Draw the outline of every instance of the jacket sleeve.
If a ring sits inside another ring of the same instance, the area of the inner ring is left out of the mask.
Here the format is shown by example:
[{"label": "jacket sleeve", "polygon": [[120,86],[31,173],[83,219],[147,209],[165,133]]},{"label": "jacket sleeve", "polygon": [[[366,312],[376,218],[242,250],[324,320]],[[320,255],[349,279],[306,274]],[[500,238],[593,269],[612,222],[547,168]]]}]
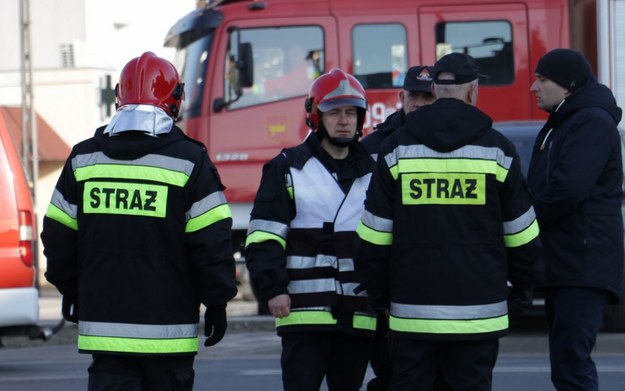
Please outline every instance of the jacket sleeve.
[{"label": "jacket sleeve", "polygon": [[197,162],[188,184],[190,207],[187,211],[187,218],[185,230],[186,242],[194,280],[200,300],[206,306],[217,306],[224,305],[236,295],[236,276],[232,242],[232,218],[231,211],[223,193],[224,187],[221,183],[218,173],[204,149]]},{"label": "jacket sleeve", "polygon": [[576,122],[566,128],[559,154],[555,156],[549,156],[551,163],[555,167],[549,173],[548,184],[537,193],[533,194],[536,211],[542,226],[546,227],[573,213],[582,201],[591,196],[593,188],[600,179],[601,174],[610,156],[614,156],[613,148],[618,147],[618,133],[614,124],[607,113],[598,115],[589,115],[598,112],[587,110],[568,120]]},{"label": "jacket sleeve", "polygon": [[508,257],[509,273],[509,280],[513,287],[523,290],[532,288],[541,282],[543,274],[543,266],[540,259],[541,251],[541,245],[539,237],[539,228],[525,179],[522,174],[520,166],[520,159],[511,144],[506,152],[512,156],[511,164],[504,182],[501,197],[503,222],[504,240]]},{"label": "jacket sleeve", "polygon": [[393,238],[394,197],[396,183],[385,158],[387,149],[383,148],[380,153],[368,188],[365,203],[365,210],[357,229],[356,254],[354,262],[356,271],[368,295],[370,304],[375,311],[382,312],[389,308],[389,259]]},{"label": "jacket sleeve", "polygon": [[46,279],[63,295],[77,295],[78,287],[78,202],[77,185],[73,173],[70,157],[66,162],[55,188],[45,216],[44,216],[41,237],[43,248],[43,253],[47,260],[47,265],[45,275]]},{"label": "jacket sleeve", "polygon": [[286,241],[290,223],[295,213],[293,201],[289,195],[285,175],[289,175],[283,156],[279,156],[263,166],[263,173],[252,211],[245,247],[246,257],[246,263],[253,283],[257,290],[260,300],[266,301],[278,295],[288,293],[287,288],[289,281],[286,265]]}]

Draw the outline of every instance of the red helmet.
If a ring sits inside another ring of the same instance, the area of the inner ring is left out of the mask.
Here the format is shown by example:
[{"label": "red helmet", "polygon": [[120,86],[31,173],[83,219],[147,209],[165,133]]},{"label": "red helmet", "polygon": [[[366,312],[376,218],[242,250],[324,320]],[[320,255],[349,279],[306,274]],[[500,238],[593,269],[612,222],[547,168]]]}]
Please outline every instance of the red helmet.
[{"label": "red helmet", "polygon": [[122,70],[119,83],[116,87],[117,106],[123,106],[129,104],[144,104],[159,107],[166,111],[174,120],[178,115],[184,95],[184,86],[180,81],[178,72],[170,62],[157,56],[151,52],[145,52],[144,54],[129,61]]},{"label": "red helmet", "polygon": [[310,88],[308,97],[305,104],[307,115],[306,121],[309,127],[315,130],[319,130],[319,112],[326,112],[339,107],[348,106],[355,106],[358,110],[358,118],[357,133],[359,133],[362,129],[367,108],[367,103],[365,91],[360,82],[353,76],[338,68],[334,68],[327,73],[318,77],[313,83]]}]

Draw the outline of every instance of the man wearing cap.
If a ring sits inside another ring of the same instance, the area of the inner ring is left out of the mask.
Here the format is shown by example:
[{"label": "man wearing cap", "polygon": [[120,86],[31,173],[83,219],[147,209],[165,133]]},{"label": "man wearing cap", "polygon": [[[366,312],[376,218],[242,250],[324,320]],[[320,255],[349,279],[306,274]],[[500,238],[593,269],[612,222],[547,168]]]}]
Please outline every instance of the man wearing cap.
[{"label": "man wearing cap", "polygon": [[403,88],[399,93],[399,98],[402,105],[402,108],[387,117],[385,121],[379,124],[375,127],[375,131],[362,139],[361,143],[372,155],[375,160],[381,143],[385,139],[398,128],[404,125],[406,114],[423,106],[433,103],[435,99],[431,90],[432,77],[431,76],[432,68],[428,66],[420,66],[409,67],[404,80]]},{"label": "man wearing cap", "polygon": [[619,301],[623,287],[623,229],[621,213],[623,171],[619,133],[617,129],[622,113],[609,89],[597,82],[586,59],[579,52],[568,49],[554,49],[540,59],[536,68],[536,80],[530,88],[537,98],[538,107],[550,113],[536,140],[528,174],[528,182],[541,228],[540,236],[544,247],[545,279],[545,305],[548,323],[552,382],[558,390],[598,390],[597,372],[591,354],[606,306]]},{"label": "man wearing cap", "polygon": [[[377,159],[379,149],[382,142],[396,130],[404,124],[406,114],[423,106],[433,103],[435,99],[431,90],[432,79],[431,72],[433,67],[425,66],[415,66],[408,69],[404,80],[403,89],[398,93],[402,108],[392,114],[382,123],[375,127],[375,131],[362,139],[361,143],[373,157]],[[390,359],[388,355],[388,320],[386,314],[382,314],[378,319],[376,333],[373,342],[370,363],[375,376],[367,385],[367,391],[387,391],[390,383],[391,371]]]},{"label": "man wearing cap", "polygon": [[508,280],[518,290],[524,291],[533,287],[540,276],[538,228],[515,148],[509,140],[492,128],[492,120],[476,107],[479,71],[472,57],[457,52],[441,57],[434,66],[433,79],[435,102],[406,115],[406,125],[393,133],[382,145],[367,194],[364,213],[357,229],[358,241],[356,268],[368,293],[370,304],[378,313],[389,311],[390,349],[393,372],[390,390],[491,390],[492,374],[498,353],[499,340],[508,330]]}]

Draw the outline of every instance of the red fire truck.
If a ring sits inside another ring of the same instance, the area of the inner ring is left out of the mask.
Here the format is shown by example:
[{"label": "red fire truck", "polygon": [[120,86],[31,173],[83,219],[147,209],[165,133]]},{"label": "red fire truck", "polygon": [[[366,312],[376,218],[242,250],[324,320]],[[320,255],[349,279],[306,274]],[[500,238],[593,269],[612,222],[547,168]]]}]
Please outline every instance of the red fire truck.
[{"label": "red fire truck", "polygon": [[549,50],[558,47],[571,47],[584,51],[601,81],[611,87],[622,105],[625,101],[615,88],[625,83],[625,70],[616,68],[617,56],[625,56],[624,43],[617,40],[619,30],[625,35],[625,1],[615,0],[500,0],[493,2],[469,0],[218,0],[185,16],[172,27],[165,40],[165,45],[177,48],[175,63],[184,78],[186,98],[181,113],[181,125],[186,133],[205,144],[227,187],[226,195],[233,209],[235,245],[243,245],[252,204],[259,183],[262,165],[284,148],[301,143],[308,131],[305,122],[304,100],[311,82],[316,76],[334,67],[340,67],[356,76],[366,89],[369,103],[365,126],[365,134],[399,107],[397,88],[402,86],[404,74],[410,65],[431,64],[447,53],[460,51],[472,55],[488,79],[481,81],[479,107],[499,122],[533,122],[535,128],[546,118],[529,91],[538,59]]}]

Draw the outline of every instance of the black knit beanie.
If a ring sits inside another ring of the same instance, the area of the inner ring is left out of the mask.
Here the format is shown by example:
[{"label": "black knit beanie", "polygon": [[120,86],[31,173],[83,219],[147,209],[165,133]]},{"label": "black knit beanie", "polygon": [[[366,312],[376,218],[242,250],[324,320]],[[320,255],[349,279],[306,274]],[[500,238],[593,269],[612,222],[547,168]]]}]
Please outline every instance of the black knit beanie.
[{"label": "black knit beanie", "polygon": [[536,68],[535,72],[549,79],[572,92],[586,83],[587,80],[591,77],[592,73],[591,67],[589,63],[581,53],[574,50],[573,49],[555,49],[547,53],[540,59]]}]

